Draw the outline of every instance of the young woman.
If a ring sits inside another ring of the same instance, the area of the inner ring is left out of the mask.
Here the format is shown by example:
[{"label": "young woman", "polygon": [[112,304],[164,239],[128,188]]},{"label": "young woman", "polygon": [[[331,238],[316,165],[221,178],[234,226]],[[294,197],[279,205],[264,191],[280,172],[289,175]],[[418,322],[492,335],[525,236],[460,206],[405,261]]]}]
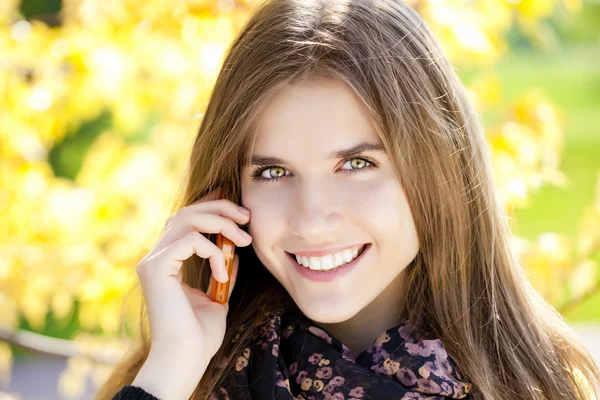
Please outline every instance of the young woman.
[{"label": "young woman", "polygon": [[[143,341],[117,368],[97,395],[97,399],[434,399],[457,398],[488,399],[588,399],[598,393],[599,371],[588,352],[558,314],[533,291],[509,249],[505,211],[495,192],[482,126],[453,67],[419,15],[400,1],[279,0],[265,2],[256,9],[228,52],[191,151],[184,192],[156,245],[136,267],[146,303],[151,338],[143,328]],[[228,304],[213,303],[207,295],[211,274],[223,283],[224,257],[213,241],[219,231],[237,245]]]}]

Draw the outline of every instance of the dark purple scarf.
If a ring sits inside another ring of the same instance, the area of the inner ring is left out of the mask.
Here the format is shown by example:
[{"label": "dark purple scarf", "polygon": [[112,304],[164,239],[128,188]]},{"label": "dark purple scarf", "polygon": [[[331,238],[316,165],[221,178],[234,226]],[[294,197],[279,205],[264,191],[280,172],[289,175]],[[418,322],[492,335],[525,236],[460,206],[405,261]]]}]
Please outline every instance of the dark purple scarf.
[{"label": "dark purple scarf", "polygon": [[299,313],[291,312],[282,315],[275,313],[268,314],[258,336],[248,343],[236,360],[236,369],[225,384],[211,395],[211,400],[272,399],[288,400],[293,399],[315,400],[320,399],[380,400],[395,399],[470,399],[471,383],[461,378],[452,359],[448,356],[440,339],[428,339],[421,335],[415,325],[406,321],[382,333],[370,347],[355,357],[346,346],[323,329]]}]

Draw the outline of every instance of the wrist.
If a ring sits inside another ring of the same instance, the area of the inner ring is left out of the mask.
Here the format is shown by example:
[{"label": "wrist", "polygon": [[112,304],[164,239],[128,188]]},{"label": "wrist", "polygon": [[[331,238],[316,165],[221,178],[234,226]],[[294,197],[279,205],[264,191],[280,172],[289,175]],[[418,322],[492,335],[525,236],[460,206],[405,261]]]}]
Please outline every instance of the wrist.
[{"label": "wrist", "polygon": [[188,400],[205,372],[207,365],[199,360],[191,363],[179,362],[171,363],[167,361],[166,357],[161,357],[151,352],[133,381],[130,385],[139,387],[161,400]]}]

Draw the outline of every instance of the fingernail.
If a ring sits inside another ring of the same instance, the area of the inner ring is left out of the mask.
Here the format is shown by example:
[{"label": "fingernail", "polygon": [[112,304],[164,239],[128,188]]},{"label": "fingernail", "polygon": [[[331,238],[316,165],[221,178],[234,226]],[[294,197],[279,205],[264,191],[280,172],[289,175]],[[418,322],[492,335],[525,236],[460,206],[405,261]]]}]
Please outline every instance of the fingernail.
[{"label": "fingernail", "polygon": [[250,211],[247,209],[243,207],[240,206],[238,207],[240,211],[248,215],[250,214]]},{"label": "fingernail", "polygon": [[222,270],[222,281],[225,282],[229,279],[228,273],[226,269],[224,267]]},{"label": "fingernail", "polygon": [[248,233],[242,230],[242,232],[241,230],[243,236],[248,240],[251,240],[252,238]]}]

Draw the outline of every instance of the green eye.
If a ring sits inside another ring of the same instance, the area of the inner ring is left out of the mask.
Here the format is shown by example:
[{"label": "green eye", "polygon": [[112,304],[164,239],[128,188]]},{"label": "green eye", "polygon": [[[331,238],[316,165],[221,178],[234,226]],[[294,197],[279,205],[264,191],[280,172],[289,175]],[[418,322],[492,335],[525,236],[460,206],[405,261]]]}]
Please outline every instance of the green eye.
[{"label": "green eye", "polygon": [[[364,165],[364,163],[368,163],[368,161],[362,158],[354,158],[347,161],[359,160],[362,161],[358,163],[359,167],[361,164]],[[351,162],[351,165],[355,166],[358,164],[356,163]],[[357,168],[352,168],[355,169],[364,169],[361,167]]]},{"label": "green eye", "polygon": [[[349,160],[354,168],[348,169],[343,169],[349,173],[356,173],[365,170],[369,170],[373,168],[377,167],[378,164],[374,161],[368,158],[364,157],[353,157],[345,160],[345,165]],[[270,170],[274,170],[285,171],[283,167],[271,165],[263,167],[256,168],[252,174],[252,180],[260,182],[272,182],[279,181],[282,177],[286,175],[285,172],[277,173],[273,177],[273,174],[270,174],[271,178],[266,178],[261,176],[264,171]],[[356,160],[360,160],[358,163],[354,162]]]}]

